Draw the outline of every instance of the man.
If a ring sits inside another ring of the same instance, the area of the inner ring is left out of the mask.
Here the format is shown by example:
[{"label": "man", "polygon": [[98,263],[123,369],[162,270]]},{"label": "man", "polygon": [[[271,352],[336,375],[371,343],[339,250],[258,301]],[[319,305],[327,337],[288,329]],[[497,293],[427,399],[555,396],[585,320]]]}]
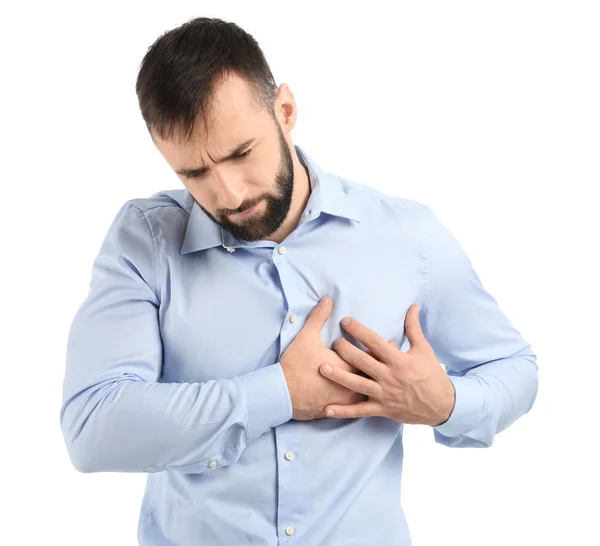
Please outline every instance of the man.
[{"label": "man", "polygon": [[426,205],[386,194],[326,172],[290,138],[298,112],[289,86],[277,87],[257,42],[235,24],[199,17],[161,36],[149,49],[140,68],[136,87],[141,111],[156,146],[186,188],[125,202],[111,225],[93,267],[89,294],[74,318],[69,335],[61,424],[72,462],[81,472],[148,472],[137,537],[141,545],[220,545],[387,546],[412,544],[400,500],[404,423],[433,426],[435,442],[451,447],[488,447],[498,433],[532,408],[537,392],[537,357],[484,288],[459,244]]}]

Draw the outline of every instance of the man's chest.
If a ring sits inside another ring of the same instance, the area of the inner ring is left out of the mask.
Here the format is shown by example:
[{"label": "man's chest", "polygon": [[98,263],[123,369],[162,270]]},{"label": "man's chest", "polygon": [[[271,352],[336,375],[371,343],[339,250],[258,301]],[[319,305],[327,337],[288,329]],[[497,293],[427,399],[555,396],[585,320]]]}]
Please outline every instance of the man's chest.
[{"label": "man's chest", "polygon": [[163,381],[198,382],[236,376],[275,363],[304,325],[311,311],[323,295],[330,295],[334,302],[332,313],[321,332],[322,341],[330,348],[335,339],[343,335],[362,348],[360,344],[343,333],[339,323],[344,316],[352,316],[387,340],[394,339],[400,346],[404,340],[404,319],[409,306],[422,300],[422,273],[416,245],[398,238],[367,240],[340,230],[339,238],[334,234],[326,240],[306,236],[272,247],[242,247],[231,253],[221,246],[188,256],[181,256],[181,261],[170,263],[164,286],[160,312],[161,333],[164,347]]}]

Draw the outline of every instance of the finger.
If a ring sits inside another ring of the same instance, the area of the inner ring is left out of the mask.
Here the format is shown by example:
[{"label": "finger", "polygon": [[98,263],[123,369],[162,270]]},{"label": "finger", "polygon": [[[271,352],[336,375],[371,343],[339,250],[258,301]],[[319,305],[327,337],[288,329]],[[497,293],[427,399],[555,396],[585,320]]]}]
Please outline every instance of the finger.
[{"label": "finger", "polygon": [[340,368],[327,363],[324,363],[320,368],[322,375],[343,386],[357,393],[365,395],[369,397],[379,397],[381,389],[378,383],[372,380],[353,373],[351,373]]},{"label": "finger", "polygon": [[329,318],[333,307],[331,298],[325,295],[310,313],[305,324],[304,329],[309,329],[316,333],[320,334],[323,327]]},{"label": "finger", "polygon": [[[370,400],[368,401],[360,402],[356,404],[346,405],[333,405],[327,406],[324,410],[324,416],[332,418],[356,418],[370,416],[385,416],[382,405],[379,403]],[[334,411],[335,415],[327,415],[330,410]]]},{"label": "finger", "polygon": [[348,324],[341,324],[344,329],[359,341],[379,359],[384,362],[391,358],[393,350],[389,343],[373,331],[365,326],[355,319],[349,317],[345,317],[351,320],[349,320]]},{"label": "finger", "polygon": [[[388,342],[392,347],[397,348],[397,343],[393,340],[391,340]],[[367,350],[366,353],[373,358],[378,359],[370,350]]]},{"label": "finger", "polygon": [[345,362],[362,371],[374,379],[378,381],[382,379],[384,375],[388,370],[386,364],[381,362],[361,349],[357,347],[344,338],[337,338],[333,344],[333,348],[336,352]]},{"label": "finger", "polygon": [[412,304],[406,314],[405,319],[405,332],[411,346],[411,350],[414,348],[418,349],[422,347],[424,343],[428,344],[422,330],[419,319],[419,312],[420,306],[416,304]]}]

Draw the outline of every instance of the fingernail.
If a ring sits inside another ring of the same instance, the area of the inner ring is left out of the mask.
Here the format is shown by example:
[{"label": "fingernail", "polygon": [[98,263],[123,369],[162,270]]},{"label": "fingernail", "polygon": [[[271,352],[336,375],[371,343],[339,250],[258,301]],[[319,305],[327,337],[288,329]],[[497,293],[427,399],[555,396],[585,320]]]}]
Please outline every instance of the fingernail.
[{"label": "fingernail", "polygon": [[325,296],[321,298],[319,303],[321,304],[325,304],[329,303],[330,299],[330,297],[329,296]]},{"label": "fingernail", "polygon": [[351,321],[350,317],[345,317],[341,322],[342,325],[347,326],[350,322]]},{"label": "fingernail", "polygon": [[331,409],[327,411],[327,415],[328,417],[332,417],[335,416],[335,411]]},{"label": "fingernail", "polygon": [[331,373],[332,369],[333,368],[329,365],[325,365],[323,368],[323,373],[326,374],[327,374]]}]

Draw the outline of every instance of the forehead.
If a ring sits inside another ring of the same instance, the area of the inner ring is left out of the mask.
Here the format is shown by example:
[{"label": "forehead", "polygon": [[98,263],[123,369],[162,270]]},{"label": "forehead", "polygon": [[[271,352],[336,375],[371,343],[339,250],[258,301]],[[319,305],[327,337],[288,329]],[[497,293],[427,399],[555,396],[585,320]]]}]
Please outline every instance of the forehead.
[{"label": "forehead", "polygon": [[200,160],[208,154],[213,157],[218,157],[243,141],[258,137],[268,129],[268,123],[271,118],[265,110],[261,108],[252,92],[250,85],[244,80],[236,75],[232,75],[216,85],[208,112],[209,118],[205,121],[199,116],[196,121],[193,137],[187,142],[175,141],[165,141],[155,138],[156,145],[173,168],[179,168],[181,162],[189,163],[190,160]]}]

